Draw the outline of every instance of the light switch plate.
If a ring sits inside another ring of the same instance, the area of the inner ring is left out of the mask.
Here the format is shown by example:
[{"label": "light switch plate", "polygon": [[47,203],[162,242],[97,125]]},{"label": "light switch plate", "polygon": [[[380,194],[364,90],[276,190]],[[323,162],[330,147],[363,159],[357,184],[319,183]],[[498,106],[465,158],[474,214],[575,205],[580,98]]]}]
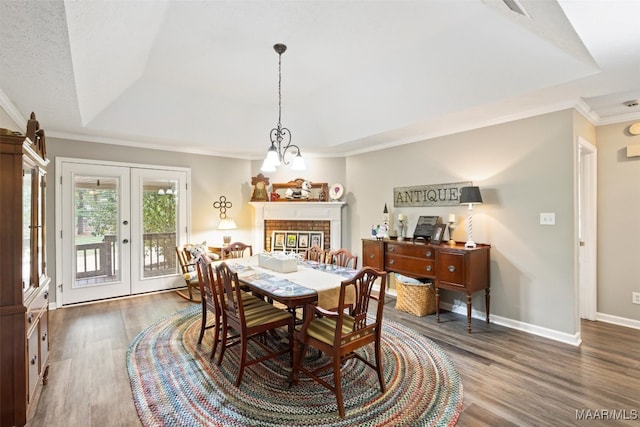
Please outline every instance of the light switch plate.
[{"label": "light switch plate", "polygon": [[555,225],[555,213],[540,213],[540,224],[543,225]]}]

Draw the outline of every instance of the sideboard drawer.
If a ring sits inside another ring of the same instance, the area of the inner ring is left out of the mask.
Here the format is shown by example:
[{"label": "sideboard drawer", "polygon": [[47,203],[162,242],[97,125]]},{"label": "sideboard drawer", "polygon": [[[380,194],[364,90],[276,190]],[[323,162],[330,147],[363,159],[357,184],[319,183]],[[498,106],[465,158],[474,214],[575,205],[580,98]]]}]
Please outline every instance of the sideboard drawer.
[{"label": "sideboard drawer", "polygon": [[432,260],[415,258],[388,254],[385,260],[385,270],[389,271],[406,272],[413,276],[434,278],[435,274],[435,262]]},{"label": "sideboard drawer", "polygon": [[428,259],[435,259],[435,251],[432,246],[428,245],[424,245],[392,244],[387,244],[387,253],[391,255],[400,255]]}]

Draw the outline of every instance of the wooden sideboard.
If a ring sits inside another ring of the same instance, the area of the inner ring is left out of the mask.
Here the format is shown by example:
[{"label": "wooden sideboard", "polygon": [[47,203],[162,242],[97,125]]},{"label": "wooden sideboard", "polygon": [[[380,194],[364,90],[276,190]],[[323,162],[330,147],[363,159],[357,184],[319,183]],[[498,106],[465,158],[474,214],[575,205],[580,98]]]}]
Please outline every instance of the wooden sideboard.
[{"label": "wooden sideboard", "polygon": [[436,301],[436,321],[439,321],[439,311],[440,289],[445,289],[466,293],[467,315],[467,331],[471,333],[471,325],[472,293],[485,290],[486,316],[486,321],[489,322],[490,303],[490,245],[478,244],[476,248],[465,248],[464,243],[459,242],[452,244],[445,243],[438,245],[428,243],[423,240],[409,240],[399,241],[392,239],[362,239],[362,253],[363,265],[420,279],[424,278],[433,279],[435,283]]}]

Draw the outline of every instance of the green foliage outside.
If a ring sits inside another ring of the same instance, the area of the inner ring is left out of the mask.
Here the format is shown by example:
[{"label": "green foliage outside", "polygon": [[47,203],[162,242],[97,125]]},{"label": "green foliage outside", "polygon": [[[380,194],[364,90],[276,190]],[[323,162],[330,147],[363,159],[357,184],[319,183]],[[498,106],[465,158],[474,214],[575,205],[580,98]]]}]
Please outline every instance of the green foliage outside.
[{"label": "green foliage outside", "polygon": [[[77,235],[85,235],[84,227],[86,223],[86,232],[90,232],[92,236],[116,235],[117,227],[117,190],[86,190],[78,189],[75,194]],[[176,199],[170,195],[161,195],[154,191],[145,191],[143,195],[143,208],[144,228],[143,233],[176,233]]]},{"label": "green foliage outside", "polygon": [[143,203],[144,233],[174,233],[176,230],[177,219],[176,218],[176,199],[171,195],[161,195],[156,192],[146,191],[143,195]]}]

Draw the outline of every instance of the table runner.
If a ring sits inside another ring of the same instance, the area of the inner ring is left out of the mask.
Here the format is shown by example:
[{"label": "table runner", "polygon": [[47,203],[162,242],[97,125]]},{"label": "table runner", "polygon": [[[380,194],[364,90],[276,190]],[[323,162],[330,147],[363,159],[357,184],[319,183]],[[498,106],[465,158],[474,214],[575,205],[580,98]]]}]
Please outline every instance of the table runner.
[{"label": "table runner", "polygon": [[[267,276],[284,280],[280,282],[272,280],[273,286],[281,286],[290,294],[302,294],[303,290],[287,286],[286,280],[298,286],[314,290],[318,293],[318,306],[328,309],[336,308],[342,281],[351,277],[356,274],[358,270],[342,267],[338,267],[331,264],[321,264],[311,261],[303,261],[299,263],[297,271],[288,273],[282,273],[259,267],[258,262],[258,255],[245,258],[235,258],[226,261],[229,266],[238,273],[239,278],[258,280],[262,274],[264,280],[269,280]],[[347,297],[347,302],[354,300],[352,291]]]}]

